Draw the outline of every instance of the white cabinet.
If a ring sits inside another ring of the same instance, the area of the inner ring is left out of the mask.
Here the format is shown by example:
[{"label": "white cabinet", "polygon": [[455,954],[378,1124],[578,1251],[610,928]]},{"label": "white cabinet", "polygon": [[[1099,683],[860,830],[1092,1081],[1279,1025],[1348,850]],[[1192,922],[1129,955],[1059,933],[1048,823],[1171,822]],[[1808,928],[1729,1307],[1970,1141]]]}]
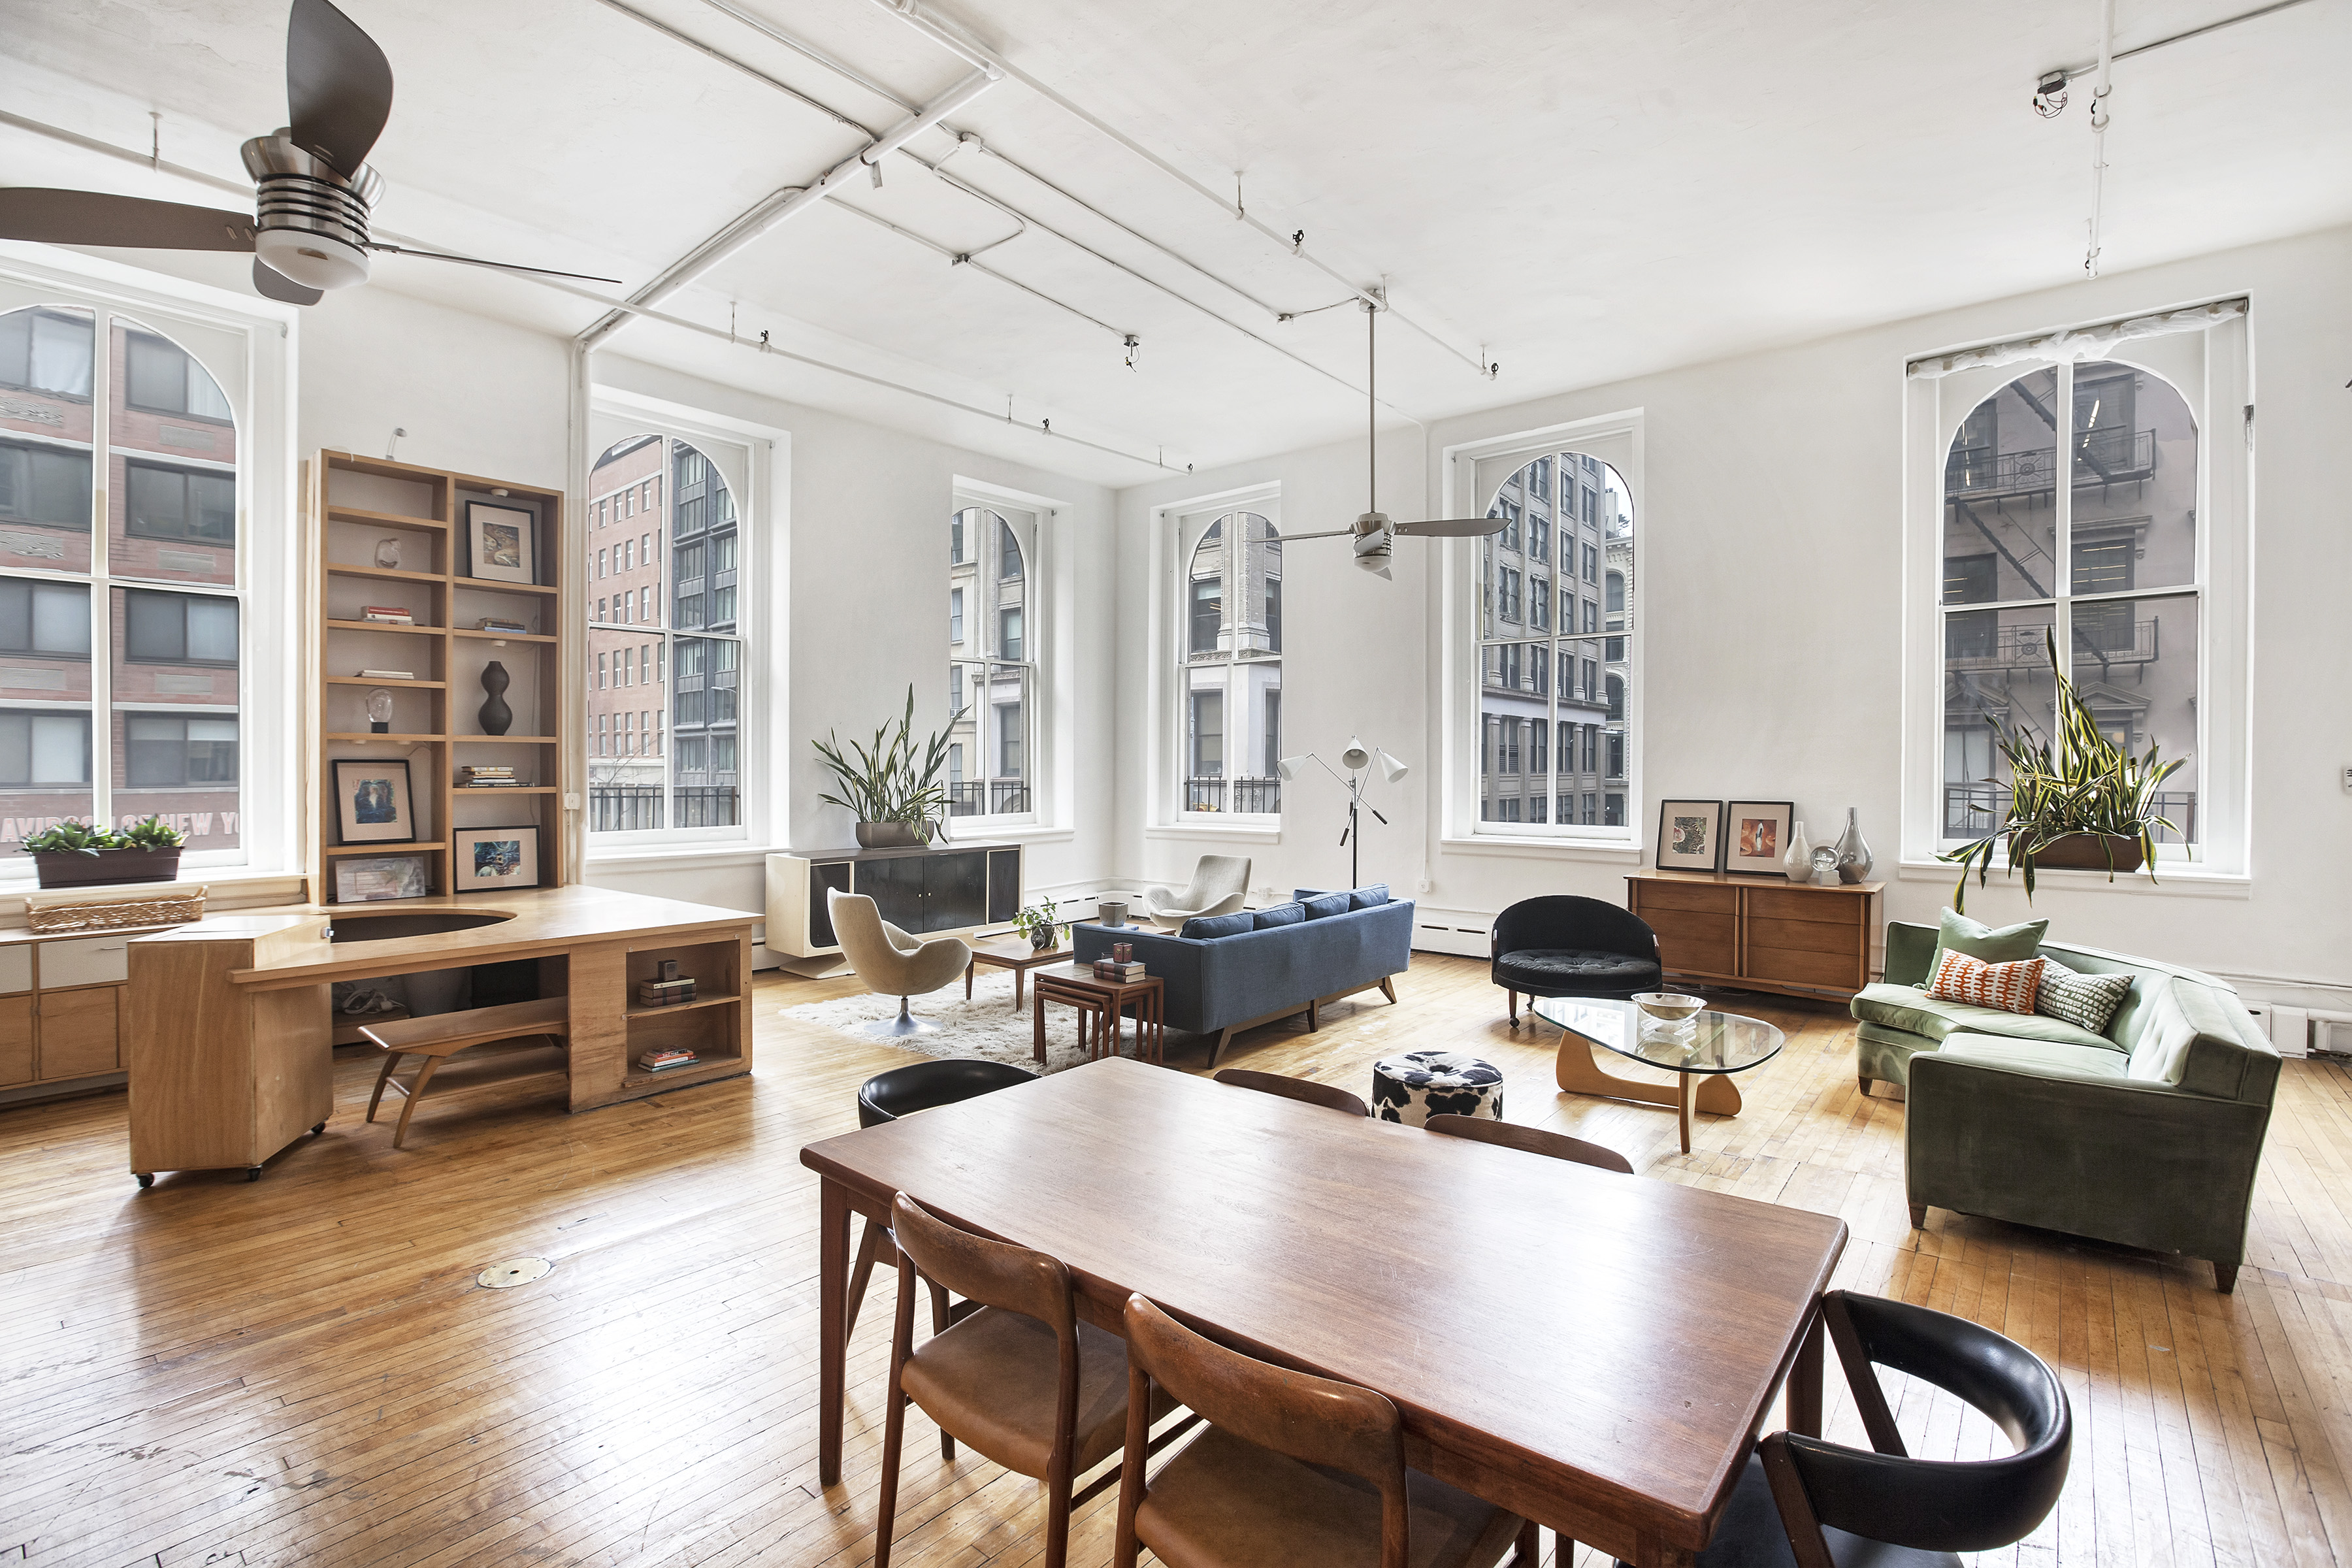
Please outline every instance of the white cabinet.
[{"label": "white cabinet", "polygon": [[44,990],[127,982],[128,933],[48,941],[40,943],[40,984]]}]

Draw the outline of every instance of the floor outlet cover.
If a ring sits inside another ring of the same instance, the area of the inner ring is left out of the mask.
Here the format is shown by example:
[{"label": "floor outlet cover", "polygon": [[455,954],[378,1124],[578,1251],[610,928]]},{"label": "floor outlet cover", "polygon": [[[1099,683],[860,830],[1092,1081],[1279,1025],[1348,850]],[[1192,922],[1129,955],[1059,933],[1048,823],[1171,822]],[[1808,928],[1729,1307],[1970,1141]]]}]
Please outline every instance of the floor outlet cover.
[{"label": "floor outlet cover", "polygon": [[548,1259],[533,1257],[526,1257],[499,1263],[484,1269],[478,1277],[478,1283],[484,1288],[493,1289],[509,1289],[536,1281],[551,1272],[552,1266]]}]

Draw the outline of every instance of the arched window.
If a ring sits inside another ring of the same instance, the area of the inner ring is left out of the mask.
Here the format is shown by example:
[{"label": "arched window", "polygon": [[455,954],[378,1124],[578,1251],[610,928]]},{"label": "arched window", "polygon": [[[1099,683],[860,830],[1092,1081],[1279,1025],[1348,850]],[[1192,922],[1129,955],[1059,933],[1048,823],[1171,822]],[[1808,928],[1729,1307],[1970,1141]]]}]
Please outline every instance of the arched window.
[{"label": "arched window", "polygon": [[1949,444],[1944,478],[1941,590],[1944,731],[1941,837],[1948,841],[1978,837],[1998,824],[2008,802],[2008,771],[1994,744],[1995,720],[2048,736],[2055,710],[2050,649],[2112,735],[2140,752],[2155,742],[2163,757],[2189,759],[2168,781],[2159,808],[2179,829],[2158,842],[2197,843],[2200,598],[2196,522],[2200,455],[2196,423],[2185,397],[2161,376],[2127,363],[2104,361],[2039,368],[2009,381],[1966,413]]},{"label": "arched window", "polygon": [[1622,827],[1627,820],[1628,679],[1630,671],[1633,517],[1630,488],[1614,467],[1586,453],[1565,450],[1534,458],[1506,478],[1487,512],[1512,524],[1479,542],[1479,821],[1493,824]]},{"label": "arched window", "polygon": [[1192,546],[1180,582],[1178,665],[1181,709],[1182,809],[1188,813],[1222,813],[1270,817],[1280,811],[1281,690],[1283,543],[1279,531],[1268,516],[1244,510],[1225,513],[1208,523]]},{"label": "arched window", "polygon": [[684,439],[648,431],[612,444],[592,468],[584,517],[590,611],[587,682],[591,831],[599,833],[738,827],[743,823],[742,677],[745,667],[740,603],[740,530],[734,497],[721,472],[704,451]]},{"label": "arched window", "polygon": [[951,816],[1007,816],[1033,812],[1033,731],[1036,659],[1036,628],[1030,624],[1030,571],[1020,524],[998,509],[970,505],[953,511],[950,520],[948,616],[950,642],[948,789]]},{"label": "arched window", "polygon": [[[244,613],[239,557],[238,437],[232,402],[206,367],[163,331],[122,315],[80,307],[38,306],[0,313],[0,833],[9,842],[67,817],[123,825],[154,815],[181,828],[194,854],[241,847],[240,674]],[[104,658],[107,702],[94,710],[96,659]],[[93,471],[100,439],[109,455],[103,477]],[[94,531],[96,503],[102,493],[106,516]],[[101,334],[111,351],[106,364],[97,357]]]}]

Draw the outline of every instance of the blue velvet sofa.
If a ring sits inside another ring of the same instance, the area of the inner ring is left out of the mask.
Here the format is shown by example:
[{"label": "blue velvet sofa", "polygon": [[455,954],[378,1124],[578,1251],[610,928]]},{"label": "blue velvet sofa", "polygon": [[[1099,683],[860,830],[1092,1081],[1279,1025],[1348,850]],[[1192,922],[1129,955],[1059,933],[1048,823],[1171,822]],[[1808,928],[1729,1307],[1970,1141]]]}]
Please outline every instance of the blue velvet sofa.
[{"label": "blue velvet sofa", "polygon": [[1385,887],[1322,894],[1301,889],[1299,900],[1272,908],[1191,921],[1173,936],[1141,927],[1076,923],[1071,928],[1076,957],[1082,964],[1108,956],[1114,943],[1129,942],[1149,973],[1164,980],[1165,1021],[1170,1028],[1218,1035],[1211,1066],[1221,1060],[1235,1033],[1303,1013],[1310,1030],[1318,1026],[1319,1005],[1375,985],[1394,1003],[1393,976],[1409,966],[1414,907],[1411,900],[1390,900]]}]

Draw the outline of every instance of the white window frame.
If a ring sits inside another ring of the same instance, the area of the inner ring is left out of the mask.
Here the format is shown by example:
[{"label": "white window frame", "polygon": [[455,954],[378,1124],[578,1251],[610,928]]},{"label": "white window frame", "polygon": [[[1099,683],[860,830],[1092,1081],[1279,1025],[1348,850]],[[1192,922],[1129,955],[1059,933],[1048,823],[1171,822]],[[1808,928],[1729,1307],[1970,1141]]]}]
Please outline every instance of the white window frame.
[{"label": "white window frame", "polygon": [[[295,308],[43,246],[0,242],[0,311],[47,303],[96,312],[92,400],[102,410],[110,395],[110,317],[120,316],[167,338],[206,370],[228,399],[237,440],[236,585],[227,591],[239,600],[239,842],[237,848],[186,852],[180,864],[217,880],[299,874],[306,863],[302,839],[305,717],[301,682],[258,679],[262,660],[302,645],[315,574],[303,570],[311,544],[299,525],[295,443],[299,313]],[[116,577],[98,571],[107,537],[110,447],[100,418],[92,441],[93,570],[87,577],[11,568],[12,576],[89,583],[94,596],[120,585],[222,595],[222,586]],[[111,771],[100,731],[117,710],[156,711],[155,707],[111,700],[111,651],[94,641],[92,652],[92,816],[110,818]],[[0,883],[13,889],[35,879],[30,856],[0,856]],[[178,459],[153,455],[182,467],[216,467]],[[11,708],[50,706],[11,700]],[[191,706],[188,717],[218,710]]]},{"label": "white window frame", "polygon": [[[583,483],[599,456],[628,434],[657,434],[693,445],[718,469],[736,502],[739,664],[737,739],[740,821],[733,826],[675,827],[601,833],[589,831],[588,793],[594,752],[587,709],[593,680],[588,633],[594,625],[593,595],[586,592],[593,536],[591,504],[567,509],[574,583],[572,630],[583,658],[564,674],[577,741],[571,762],[579,781],[579,836],[587,863],[640,858],[649,850],[771,843],[772,824],[787,819],[779,795],[788,774],[772,755],[775,738],[790,732],[782,709],[787,692],[785,628],[776,609],[790,603],[783,576],[788,563],[789,435],[782,430],[601,384],[590,385],[588,439],[580,458]],[[698,633],[667,626],[667,612],[662,627],[641,627],[673,637]],[[666,680],[658,689],[666,704],[669,689]],[[670,580],[666,560],[661,581]]]},{"label": "white window frame", "polygon": [[[1024,552],[1023,661],[1031,671],[1031,691],[1025,717],[1030,807],[1026,812],[974,815],[947,818],[947,837],[1031,838],[1073,831],[1072,810],[1076,796],[1076,559],[1061,532],[1072,502],[957,474],[952,478],[949,506],[940,518],[941,559],[945,558],[945,526],[956,512],[972,507],[1004,516]],[[964,758],[967,779],[974,774],[974,764],[992,754],[993,738],[983,726],[974,729],[982,755]],[[942,642],[934,668],[944,671],[950,662],[944,614],[928,621]],[[972,597],[963,606],[967,636],[982,624]],[[926,705],[918,690],[918,712]]]},{"label": "white window frame", "polygon": [[[1945,464],[1950,444],[1969,411],[2008,382],[2039,368],[2060,370],[2060,408],[2072,411],[2072,367],[2092,360],[2128,363],[2171,384],[2187,401],[2200,434],[2196,581],[2135,590],[2134,598],[2192,593],[2199,596],[2198,843],[2158,846],[2158,870],[2165,881],[2243,882],[2250,873],[2252,464],[2254,397],[2246,300],[2237,296],[2063,329],[2011,342],[1945,351],[1910,362],[1906,404],[1904,621],[1905,688],[1901,867],[1910,874],[1950,877],[1954,869],[1935,857],[1964,841],[1943,837],[1944,654],[1943,558]],[[2062,562],[2071,560],[2071,486],[2061,486],[2057,519]],[[2105,872],[2041,872],[2063,885],[2106,886]],[[2060,605],[2074,597],[2070,567],[2055,573]]]},{"label": "white window frame", "polygon": [[[1565,858],[1622,862],[1641,860],[1649,835],[1643,760],[1648,737],[1643,707],[1647,539],[1654,524],[1644,468],[1645,411],[1638,408],[1446,447],[1441,451],[1442,516],[1484,516],[1510,476],[1537,458],[1570,450],[1588,455],[1615,468],[1626,485],[1634,510],[1633,581],[1627,585],[1626,818],[1621,826],[1486,822],[1479,820],[1481,733],[1478,538],[1450,540],[1440,551],[1440,717],[1444,746],[1441,843],[1454,848],[1555,852]],[[1557,638],[1572,635],[1557,625],[1548,636]]]},{"label": "white window frame", "polygon": [[[1190,680],[1179,677],[1186,669],[1192,555],[1211,524],[1234,512],[1253,512],[1268,519],[1279,534],[1283,530],[1281,485],[1268,481],[1179,500],[1152,509],[1152,588],[1148,628],[1147,697],[1153,721],[1147,734],[1146,763],[1150,795],[1147,837],[1238,838],[1257,844],[1280,842],[1282,814],[1202,813],[1186,811]],[[1286,600],[1284,609],[1286,637],[1294,606]],[[1284,654],[1286,684],[1289,654]]]}]

